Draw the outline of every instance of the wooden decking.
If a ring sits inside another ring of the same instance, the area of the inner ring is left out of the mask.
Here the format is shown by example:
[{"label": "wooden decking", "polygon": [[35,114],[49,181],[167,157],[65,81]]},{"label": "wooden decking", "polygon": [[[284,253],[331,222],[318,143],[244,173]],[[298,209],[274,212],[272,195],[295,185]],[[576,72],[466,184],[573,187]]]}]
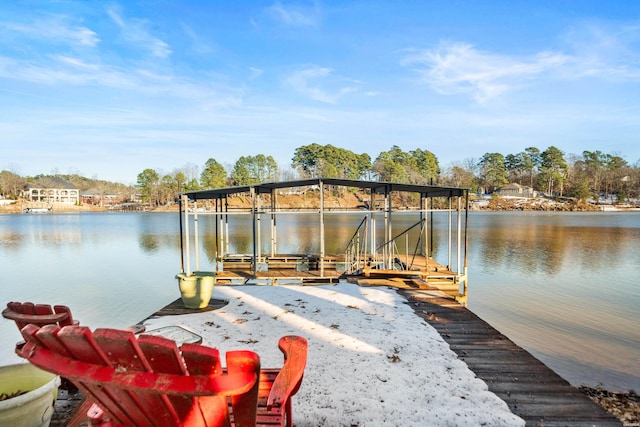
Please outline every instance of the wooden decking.
[{"label": "wooden decking", "polygon": [[417,314],[437,330],[450,347],[489,388],[493,392],[507,403],[511,411],[525,420],[527,426],[551,427],[556,426],[586,427],[599,426],[622,426],[621,422],[607,412],[537,359],[496,330],[470,311],[439,291],[399,289],[399,293],[404,296]]},{"label": "wooden decking", "polygon": [[382,269],[379,261],[371,261],[360,260],[359,265],[369,264],[357,272],[350,273],[346,271],[346,264],[344,255],[332,255],[326,256],[321,260],[316,256],[291,254],[262,257],[254,274],[252,257],[245,255],[230,255],[225,257],[222,263],[222,269],[216,272],[216,284],[270,284],[274,285],[300,283],[335,283],[342,279],[363,285],[384,285],[388,280],[397,281],[414,282],[411,287],[422,289],[429,283],[442,290],[457,292],[461,281],[466,281],[466,277],[449,269],[433,260],[422,255],[417,255],[404,259],[398,259],[397,266],[409,264],[409,269]]}]

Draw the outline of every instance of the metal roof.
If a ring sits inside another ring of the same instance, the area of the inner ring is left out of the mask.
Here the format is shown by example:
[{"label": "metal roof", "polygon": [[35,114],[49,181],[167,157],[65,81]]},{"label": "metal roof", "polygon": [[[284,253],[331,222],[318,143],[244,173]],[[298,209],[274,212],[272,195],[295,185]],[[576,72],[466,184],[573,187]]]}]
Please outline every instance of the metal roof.
[{"label": "metal roof", "polygon": [[76,186],[65,180],[59,177],[53,176],[44,176],[40,177],[34,181],[25,183],[24,189],[63,189],[74,190],[78,189]]},{"label": "metal roof", "polygon": [[386,182],[328,178],[312,178],[308,179],[276,182],[272,182],[250,185],[184,192],[191,200],[220,199],[232,194],[250,193],[252,188],[258,194],[270,194],[276,189],[326,185],[332,186],[351,187],[368,189],[376,194],[384,194],[392,192],[405,192],[421,194],[426,197],[445,197],[464,196],[468,190],[464,188],[427,185],[407,184]]}]

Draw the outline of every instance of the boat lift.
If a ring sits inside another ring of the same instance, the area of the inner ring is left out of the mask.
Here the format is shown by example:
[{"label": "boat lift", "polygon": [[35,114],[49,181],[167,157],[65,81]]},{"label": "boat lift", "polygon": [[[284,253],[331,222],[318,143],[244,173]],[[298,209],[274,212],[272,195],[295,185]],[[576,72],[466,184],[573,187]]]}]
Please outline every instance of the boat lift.
[{"label": "boat lift", "polygon": [[[287,266],[299,276],[308,275],[315,279],[326,279],[346,274],[355,275],[382,271],[415,270],[416,255],[420,254],[427,264],[416,268],[423,271],[423,279],[427,281],[440,279],[467,286],[467,252],[468,190],[464,188],[325,178],[309,179],[183,192],[181,196],[180,220],[181,232],[181,256],[183,272],[200,271],[198,215],[215,215],[215,245],[216,271],[220,273],[237,268],[242,269],[255,280],[267,276],[270,270],[278,270],[281,276]],[[320,206],[312,211],[317,212],[320,237],[319,253],[314,255],[283,255],[278,253],[278,215],[298,214],[300,210],[280,208],[277,203],[279,190],[301,188],[318,190]],[[364,189],[369,191],[369,201],[363,200],[364,208],[353,208],[348,213],[361,212],[364,217],[341,258],[325,253],[325,216],[343,212],[325,206],[325,191],[339,187]],[[392,207],[392,195],[395,191],[419,194],[419,206],[412,209],[419,219],[411,228],[421,227],[419,247],[415,247],[410,262],[406,248],[404,262],[398,263],[398,241],[407,235],[408,229],[394,235],[391,219],[393,215],[401,210],[406,213],[407,207]],[[229,219],[230,215],[252,215],[252,252],[248,254],[229,254]],[[448,244],[446,266],[438,264],[431,259],[433,248],[433,211],[448,211]],[[228,200],[231,195],[250,195],[250,206],[239,210],[230,210]],[[265,216],[269,218],[270,238],[268,254],[263,253],[262,229]],[[375,235],[381,220],[383,236]],[[440,199],[437,208],[434,199]],[[270,203],[264,204],[265,195]]]}]

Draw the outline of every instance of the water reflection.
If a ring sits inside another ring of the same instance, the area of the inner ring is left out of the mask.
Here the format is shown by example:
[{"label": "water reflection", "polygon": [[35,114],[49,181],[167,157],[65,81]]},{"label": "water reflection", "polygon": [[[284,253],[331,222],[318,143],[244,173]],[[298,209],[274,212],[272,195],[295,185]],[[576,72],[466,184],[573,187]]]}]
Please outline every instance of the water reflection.
[{"label": "water reflection", "polygon": [[481,251],[480,255],[484,261],[483,265],[484,269],[516,268],[528,273],[537,273],[553,275],[562,267],[567,242],[565,239],[563,230],[556,230],[550,227],[534,227],[528,224],[524,224],[519,227],[505,227],[492,220],[485,232],[473,233],[471,239],[479,239]]},{"label": "water reflection", "polygon": [[640,356],[640,316],[636,308],[640,305],[640,290],[634,282],[640,267],[640,213],[601,214],[495,213],[473,213],[470,230],[469,307],[487,321],[538,357],[574,384],[604,385],[616,389],[640,388],[640,365],[636,362]]},{"label": "water reflection", "polygon": [[[318,214],[278,214],[275,223],[275,252],[279,254],[319,254],[321,246],[321,228]],[[325,216],[325,254],[343,254],[363,218],[361,214],[333,214]],[[246,215],[230,215],[228,219],[228,251],[232,254],[253,254],[253,220],[251,215]],[[216,215],[201,215],[198,219],[200,249],[205,252],[209,261],[214,262],[217,251],[221,251],[220,242],[216,240],[216,232],[221,235],[219,225],[216,229]],[[270,253],[272,248],[271,219],[270,215],[261,215],[256,226],[261,254]],[[414,227],[407,235],[407,240],[403,235],[398,244],[398,253],[405,253],[408,247],[409,253],[413,253],[418,246],[421,250],[424,245],[424,237],[420,232],[420,227]],[[399,234],[419,221],[415,213],[411,215],[398,215],[393,221],[394,235]],[[377,225],[377,235],[376,246],[384,244],[383,224],[380,220]],[[441,239],[446,238],[444,233],[438,232],[432,241],[434,246],[438,246]],[[190,222],[190,233],[193,245],[193,222]]]},{"label": "water reflection", "polygon": [[470,238],[474,246],[479,243],[479,255],[482,261],[482,267],[485,271],[515,269],[531,274],[555,275],[565,268],[601,269],[629,257],[638,257],[632,246],[637,244],[640,234],[640,228],[630,228],[612,227],[602,223],[599,227],[572,226],[561,220],[553,224],[545,222],[538,224],[521,218],[519,222],[510,217],[494,214],[483,217],[478,227],[473,227]]},{"label": "water reflection", "polygon": [[155,253],[159,250],[160,246],[160,240],[157,235],[141,233],[139,237],[139,244],[141,249],[146,252],[151,254]]},{"label": "water reflection", "polygon": [[24,245],[25,236],[22,234],[10,232],[7,232],[0,234],[0,246],[5,250],[19,250],[20,246]]}]

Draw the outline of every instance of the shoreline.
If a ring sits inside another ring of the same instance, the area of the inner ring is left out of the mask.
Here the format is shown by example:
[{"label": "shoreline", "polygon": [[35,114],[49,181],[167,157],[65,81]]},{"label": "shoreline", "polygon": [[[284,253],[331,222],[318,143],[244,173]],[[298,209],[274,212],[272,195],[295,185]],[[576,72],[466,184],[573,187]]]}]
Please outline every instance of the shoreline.
[{"label": "shoreline", "polygon": [[[640,212],[640,207],[633,207],[625,205],[596,205],[584,202],[558,202],[546,199],[521,199],[504,197],[481,201],[470,200],[469,212],[531,212],[535,211],[546,212],[599,212],[603,213],[624,212]],[[142,212],[153,213],[178,212],[178,205],[157,207],[153,209],[141,211],[133,211],[113,209],[90,205],[84,205],[78,206],[74,205],[54,204],[50,212],[34,213],[30,215],[44,215],[48,213],[98,213],[102,212],[119,213]],[[23,214],[24,204],[20,202],[0,204],[0,214]],[[352,205],[346,202],[343,204],[339,202],[337,208],[346,209],[356,209],[358,205]],[[286,203],[283,209],[291,209]]]},{"label": "shoreline", "polygon": [[640,426],[640,396],[635,391],[631,390],[624,392],[614,392],[606,390],[600,387],[589,387],[584,385],[577,388],[583,393],[596,403],[620,420],[624,426]]}]

